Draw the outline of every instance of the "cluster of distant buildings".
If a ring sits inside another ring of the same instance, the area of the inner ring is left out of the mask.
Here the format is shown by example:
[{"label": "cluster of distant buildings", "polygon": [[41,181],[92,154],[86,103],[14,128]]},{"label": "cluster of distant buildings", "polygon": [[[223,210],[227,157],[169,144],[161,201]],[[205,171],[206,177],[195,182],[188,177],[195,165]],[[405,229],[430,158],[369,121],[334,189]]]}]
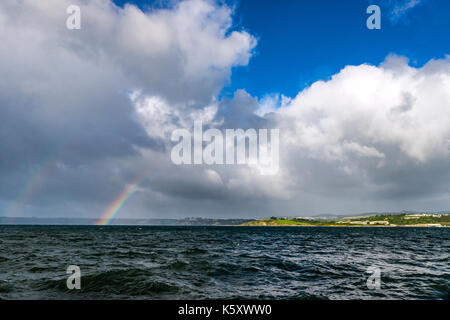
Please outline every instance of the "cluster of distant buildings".
[{"label": "cluster of distant buildings", "polygon": [[411,214],[405,215],[404,219],[418,219],[422,217],[432,217],[439,218],[443,216],[440,214],[427,213],[423,213],[421,214]]},{"label": "cluster of distant buildings", "polygon": [[389,225],[389,221],[384,220],[376,221],[364,221],[360,220],[362,221],[340,221],[336,223],[347,224],[364,225]]},{"label": "cluster of distant buildings", "polygon": [[[390,223],[387,218],[384,220],[373,221],[365,220],[355,220],[353,221],[343,220],[336,223],[340,224],[364,225],[388,225],[395,226],[395,224],[390,224]],[[420,214],[407,214],[402,217],[406,220],[417,219],[425,217],[441,218],[443,214],[427,213],[422,213]],[[438,223],[427,223],[425,224],[416,224],[413,226],[441,227],[442,225]]]}]

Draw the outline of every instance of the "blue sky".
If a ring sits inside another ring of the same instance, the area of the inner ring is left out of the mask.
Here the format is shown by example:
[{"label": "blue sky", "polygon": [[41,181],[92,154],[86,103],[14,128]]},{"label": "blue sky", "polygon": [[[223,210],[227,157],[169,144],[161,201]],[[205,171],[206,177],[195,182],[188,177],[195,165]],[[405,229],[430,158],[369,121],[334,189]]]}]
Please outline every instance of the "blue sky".
[{"label": "blue sky", "polygon": [[[262,97],[267,94],[278,93],[293,97],[306,86],[319,79],[326,79],[347,65],[356,65],[367,63],[378,65],[391,53],[408,56],[411,65],[420,66],[433,58],[443,58],[446,53],[450,52],[450,44],[448,31],[450,27],[450,2],[445,0],[351,0],[317,0],[313,1],[271,0],[242,0],[226,2],[235,7],[235,29],[245,29],[258,38],[258,45],[248,66],[234,68],[230,84],[222,90],[222,95],[229,96],[237,89],[243,88],[252,95]],[[381,7],[382,26],[381,30],[367,30],[366,25],[366,8],[371,4],[377,4]],[[120,5],[129,2],[136,4],[142,8],[149,6],[164,7],[169,1],[153,1],[143,0],[131,1],[115,0]],[[393,13],[395,7],[409,4],[415,5],[402,15],[395,17]]]}]

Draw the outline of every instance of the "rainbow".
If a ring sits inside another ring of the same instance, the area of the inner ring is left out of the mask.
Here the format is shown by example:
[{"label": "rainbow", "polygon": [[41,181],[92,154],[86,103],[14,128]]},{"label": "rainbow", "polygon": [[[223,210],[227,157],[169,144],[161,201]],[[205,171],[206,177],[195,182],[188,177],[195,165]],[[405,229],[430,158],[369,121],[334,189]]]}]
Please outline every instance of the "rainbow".
[{"label": "rainbow", "polygon": [[[55,163],[49,159],[33,170],[32,174],[25,181],[22,188],[19,188],[15,201],[12,201],[6,209],[6,216],[13,217],[21,215],[24,207],[24,202],[30,199],[38,192],[40,187],[44,184],[46,175],[48,176]],[[101,218],[96,221],[95,225],[108,225],[133,194],[137,191],[140,184],[149,177],[149,173],[147,171],[145,174],[140,176],[131,183],[127,185],[117,198],[109,205],[102,215]]]},{"label": "rainbow", "polygon": [[20,188],[15,200],[11,202],[10,206],[6,209],[6,216],[11,217],[21,216],[24,207],[27,207],[23,204],[28,200],[29,200],[38,192],[40,187],[44,184],[46,175],[47,176],[55,163],[49,160],[40,165],[36,168],[32,172],[28,179],[26,179],[24,184],[22,188]]},{"label": "rainbow", "polygon": [[99,220],[94,224],[104,226],[102,225],[107,225],[113,220],[120,210],[124,205],[136,191],[141,183],[147,178],[146,174],[144,178],[140,177],[130,184],[126,186],[120,194],[107,208],[104,212]]}]

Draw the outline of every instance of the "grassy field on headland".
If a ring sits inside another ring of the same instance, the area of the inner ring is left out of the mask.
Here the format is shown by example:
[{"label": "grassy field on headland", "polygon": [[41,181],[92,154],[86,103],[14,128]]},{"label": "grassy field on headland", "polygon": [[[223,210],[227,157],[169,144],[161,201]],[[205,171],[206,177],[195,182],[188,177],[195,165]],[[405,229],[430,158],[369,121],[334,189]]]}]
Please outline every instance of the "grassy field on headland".
[{"label": "grassy field on headland", "polygon": [[401,214],[377,215],[352,217],[348,217],[338,220],[318,220],[303,218],[283,218],[271,217],[270,219],[256,220],[240,224],[243,226],[332,226],[341,227],[345,226],[352,227],[450,227],[450,214],[430,214],[424,213],[422,214]]}]

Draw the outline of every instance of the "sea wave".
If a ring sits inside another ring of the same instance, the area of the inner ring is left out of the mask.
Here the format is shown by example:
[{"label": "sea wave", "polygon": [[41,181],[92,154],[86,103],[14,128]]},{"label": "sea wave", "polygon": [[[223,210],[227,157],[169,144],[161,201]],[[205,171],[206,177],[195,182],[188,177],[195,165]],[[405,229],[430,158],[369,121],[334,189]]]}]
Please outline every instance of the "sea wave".
[{"label": "sea wave", "polygon": [[[450,299],[450,229],[370,228],[365,229],[343,228],[287,228],[144,227],[138,233],[135,227],[58,227],[0,226],[2,241],[0,245],[0,299],[249,299]],[[68,276],[66,270],[69,265],[78,265],[81,270],[81,290],[69,290],[66,283]],[[368,267],[380,268],[381,289],[372,290],[367,287]]]}]

